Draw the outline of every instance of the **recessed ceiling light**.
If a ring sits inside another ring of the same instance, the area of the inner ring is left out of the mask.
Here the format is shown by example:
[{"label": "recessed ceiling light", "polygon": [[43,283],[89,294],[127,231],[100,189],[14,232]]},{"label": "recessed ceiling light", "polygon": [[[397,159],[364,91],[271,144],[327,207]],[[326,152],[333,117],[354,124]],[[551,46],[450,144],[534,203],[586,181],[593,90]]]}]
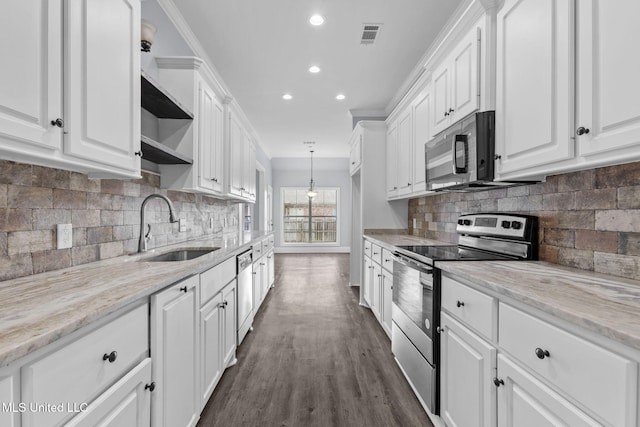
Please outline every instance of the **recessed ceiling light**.
[{"label": "recessed ceiling light", "polygon": [[292,99],[292,95],[287,93],[283,94],[282,98],[286,100],[290,100]]},{"label": "recessed ceiling light", "polygon": [[318,14],[314,14],[314,15],[310,17],[309,21],[312,25],[317,26],[319,26],[323,24],[324,22],[324,17]]},{"label": "recessed ceiling light", "polygon": [[335,96],[336,100],[344,100],[346,98],[344,94],[339,94]]},{"label": "recessed ceiling light", "polygon": [[320,72],[320,68],[319,67],[314,65],[309,68],[309,72],[313,73],[316,74],[314,73],[318,73]]}]

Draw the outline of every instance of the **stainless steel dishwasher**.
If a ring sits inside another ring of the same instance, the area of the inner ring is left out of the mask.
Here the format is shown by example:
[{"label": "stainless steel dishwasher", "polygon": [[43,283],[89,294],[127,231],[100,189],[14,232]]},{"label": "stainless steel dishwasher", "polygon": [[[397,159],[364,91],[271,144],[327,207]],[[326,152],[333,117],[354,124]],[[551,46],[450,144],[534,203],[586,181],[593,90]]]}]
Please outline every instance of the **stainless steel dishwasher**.
[{"label": "stainless steel dishwasher", "polygon": [[237,256],[237,296],[238,300],[237,313],[237,345],[240,345],[246,335],[252,326],[253,316],[253,305],[252,250],[250,249],[238,255]]}]

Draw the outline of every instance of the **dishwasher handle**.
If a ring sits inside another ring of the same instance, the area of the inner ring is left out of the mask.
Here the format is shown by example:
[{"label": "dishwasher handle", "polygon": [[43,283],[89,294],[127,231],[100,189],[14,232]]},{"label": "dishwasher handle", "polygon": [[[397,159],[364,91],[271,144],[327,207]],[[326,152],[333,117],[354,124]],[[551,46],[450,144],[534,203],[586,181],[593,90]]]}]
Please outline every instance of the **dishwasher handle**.
[{"label": "dishwasher handle", "polygon": [[426,274],[433,275],[434,268],[426,264],[403,255],[395,251],[395,262],[398,262],[408,267],[419,271]]}]

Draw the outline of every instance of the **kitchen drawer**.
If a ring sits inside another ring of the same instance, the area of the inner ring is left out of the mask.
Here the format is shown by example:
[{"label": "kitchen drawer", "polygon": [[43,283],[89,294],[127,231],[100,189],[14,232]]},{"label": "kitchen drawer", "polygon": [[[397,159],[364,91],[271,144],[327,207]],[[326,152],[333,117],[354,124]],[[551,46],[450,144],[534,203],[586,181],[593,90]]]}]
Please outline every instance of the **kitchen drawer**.
[{"label": "kitchen drawer", "polygon": [[[33,363],[27,365],[22,368],[22,382],[23,402],[27,405],[33,404],[44,405],[63,405],[62,412],[44,409],[35,411],[27,411],[23,413],[23,427],[55,426],[73,414],[67,413],[67,405],[79,405],[90,402],[119,379],[148,354],[149,348],[148,326],[149,312],[148,304],[144,304]],[[115,356],[115,360],[110,361],[109,355]]]},{"label": "kitchen drawer", "polygon": [[395,255],[390,251],[384,248],[382,250],[382,267],[386,269],[388,271],[392,273],[393,273],[393,264],[395,257]]},{"label": "kitchen drawer", "polygon": [[365,239],[364,242],[364,255],[370,257],[371,259],[372,253],[372,243],[369,241]]},{"label": "kitchen drawer", "polygon": [[263,249],[263,242],[261,241],[257,242],[252,245],[253,253],[253,259],[254,261],[262,257],[263,253],[267,252]]},{"label": "kitchen drawer", "polygon": [[382,265],[382,249],[381,247],[377,245],[372,243],[371,246],[371,257],[373,261],[380,265]]},{"label": "kitchen drawer", "polygon": [[441,303],[441,307],[467,326],[476,331],[491,341],[494,341],[495,335],[494,319],[497,318],[496,312],[497,308],[495,298],[484,294],[469,287],[447,276],[442,275]]},{"label": "kitchen drawer", "polygon": [[503,303],[499,303],[499,347],[509,353],[550,385],[563,392],[612,425],[617,426],[635,426],[637,394],[637,364],[590,342]]},{"label": "kitchen drawer", "polygon": [[204,305],[225,286],[236,277],[236,258],[233,257],[200,274],[200,306]]},{"label": "kitchen drawer", "polygon": [[262,253],[264,254],[268,253],[271,248],[271,246],[269,238],[266,238],[262,240]]}]

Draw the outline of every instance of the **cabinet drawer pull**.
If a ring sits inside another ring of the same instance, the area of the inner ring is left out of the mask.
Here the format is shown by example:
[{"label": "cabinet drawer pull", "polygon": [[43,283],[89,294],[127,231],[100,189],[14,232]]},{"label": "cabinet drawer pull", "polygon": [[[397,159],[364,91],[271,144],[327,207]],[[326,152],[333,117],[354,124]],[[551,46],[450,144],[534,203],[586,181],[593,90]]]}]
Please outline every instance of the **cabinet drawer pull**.
[{"label": "cabinet drawer pull", "polygon": [[142,157],[143,154],[141,150],[140,151],[136,151],[134,154],[135,156]]},{"label": "cabinet drawer pull", "polygon": [[457,307],[461,307],[465,305],[463,301],[459,301],[459,299],[456,304]]},{"label": "cabinet drawer pull", "polygon": [[59,118],[58,118],[54,120],[51,120],[51,125],[61,128],[65,127],[64,126],[64,122],[63,119]]},{"label": "cabinet drawer pull", "polygon": [[540,359],[544,359],[546,357],[550,357],[550,354],[548,350],[544,350],[540,348],[536,348],[535,351],[536,356]]},{"label": "cabinet drawer pull", "polygon": [[448,113],[450,114],[454,112],[455,110],[451,108],[449,108]]},{"label": "cabinet drawer pull", "polygon": [[187,292],[187,288],[185,285],[183,288],[182,286],[179,290],[182,292],[188,293]]},{"label": "cabinet drawer pull", "polygon": [[107,360],[111,363],[115,362],[117,358],[117,351],[112,351],[112,352],[108,354],[106,352],[103,356],[103,361],[107,361]]},{"label": "cabinet drawer pull", "polygon": [[494,385],[497,387],[501,386],[499,385],[504,385],[504,381],[501,379],[496,378],[498,377],[494,377],[493,380]]},{"label": "cabinet drawer pull", "polygon": [[146,384],[145,386],[145,390],[147,390],[147,389],[151,392],[153,392],[155,390],[156,386],[155,382],[151,382],[150,384]]}]

